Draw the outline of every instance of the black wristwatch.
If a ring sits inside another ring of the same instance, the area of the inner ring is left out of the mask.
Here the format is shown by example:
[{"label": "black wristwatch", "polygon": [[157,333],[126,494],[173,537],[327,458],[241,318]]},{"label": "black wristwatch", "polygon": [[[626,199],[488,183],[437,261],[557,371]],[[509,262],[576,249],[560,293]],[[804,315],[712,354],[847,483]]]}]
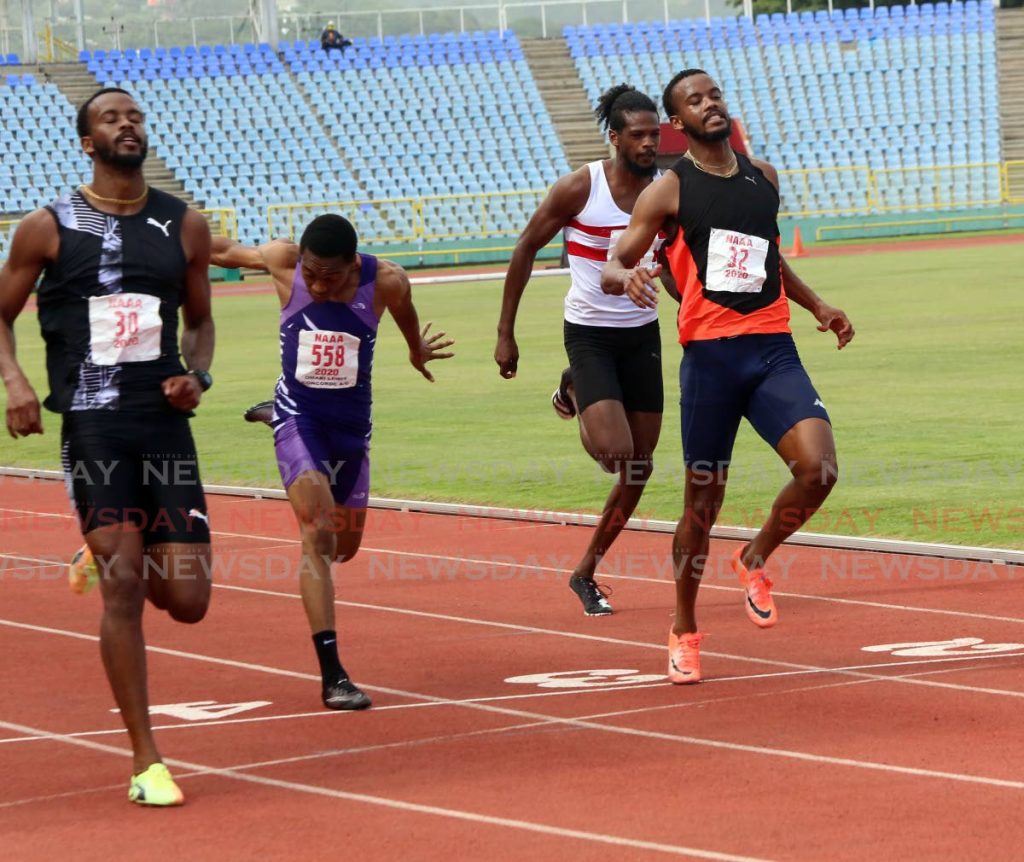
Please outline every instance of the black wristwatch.
[{"label": "black wristwatch", "polygon": [[210,389],[213,384],[213,379],[209,372],[202,370],[190,369],[187,373],[196,377],[203,392],[205,392]]}]

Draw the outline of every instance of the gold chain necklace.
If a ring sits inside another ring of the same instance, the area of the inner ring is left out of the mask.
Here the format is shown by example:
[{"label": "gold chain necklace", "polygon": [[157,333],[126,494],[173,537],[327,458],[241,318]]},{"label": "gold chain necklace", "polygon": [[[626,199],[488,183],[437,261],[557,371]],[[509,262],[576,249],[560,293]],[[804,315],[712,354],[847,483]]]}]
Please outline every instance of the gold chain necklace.
[{"label": "gold chain necklace", "polygon": [[699,170],[708,174],[724,178],[728,178],[736,175],[739,171],[738,161],[733,151],[732,155],[732,164],[726,169],[724,173],[714,170],[700,162],[688,149],[685,155]]},{"label": "gold chain necklace", "polygon": [[149,192],[148,184],[144,189],[143,193],[138,197],[130,200],[104,197],[98,194],[87,185],[83,184],[78,187],[90,197],[95,200],[105,203],[122,206],[132,206],[141,203],[147,196]]}]

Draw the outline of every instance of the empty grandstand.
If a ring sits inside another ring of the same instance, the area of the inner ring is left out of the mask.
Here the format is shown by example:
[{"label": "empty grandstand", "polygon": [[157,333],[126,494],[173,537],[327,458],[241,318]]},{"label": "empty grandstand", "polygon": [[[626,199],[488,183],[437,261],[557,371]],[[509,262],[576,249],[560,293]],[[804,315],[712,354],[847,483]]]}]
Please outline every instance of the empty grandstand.
[{"label": "empty grandstand", "polygon": [[[135,93],[148,112],[152,153],[163,158],[182,191],[202,207],[234,213],[242,240],[295,233],[298,224],[326,209],[345,210],[371,245],[401,254],[457,247],[503,256],[547,185],[570,168],[561,117],[549,111],[517,36],[511,30],[360,36],[344,51],[324,52],[316,40],[81,51],[77,68],[91,84],[121,86]],[[783,211],[791,215],[849,217],[982,208],[1014,201],[1020,172],[1003,164],[995,23],[992,5],[970,1],[780,14],[570,26],[550,45],[568,54],[591,105],[606,87],[625,80],[657,96],[670,76],[683,67],[702,67],[721,80],[732,112],[744,120],[754,154],[784,170]],[[89,170],[73,134],[74,94],[62,95],[46,67],[22,65],[10,54],[0,89],[4,229],[0,225],[0,257],[16,217],[80,182]]]}]

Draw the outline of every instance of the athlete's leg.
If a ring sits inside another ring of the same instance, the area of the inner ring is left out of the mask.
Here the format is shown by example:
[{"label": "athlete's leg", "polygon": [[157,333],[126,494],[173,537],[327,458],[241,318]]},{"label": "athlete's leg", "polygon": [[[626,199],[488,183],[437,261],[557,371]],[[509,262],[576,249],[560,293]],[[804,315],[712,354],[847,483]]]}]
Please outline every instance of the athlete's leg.
[{"label": "athlete's leg", "polygon": [[[624,412],[629,431],[630,456],[619,460],[618,478],[612,488],[602,510],[601,516],[582,559],[574,569],[573,576],[592,579],[597,565],[621,532],[635,510],[653,470],[653,453],[659,439],[662,421],[662,413]],[[613,404],[621,408],[619,402],[599,402],[599,404]],[[581,420],[581,429],[585,424],[586,420]]]},{"label": "athlete's leg", "polygon": [[172,618],[182,623],[197,623],[203,619],[208,609],[211,592],[211,549],[209,543],[201,544],[177,542],[147,545],[144,550],[143,571],[147,587],[147,596],[157,608],[167,611]]},{"label": "athlete's leg", "polygon": [[131,742],[133,753],[133,773],[141,773],[152,764],[161,761],[151,729],[148,707],[146,659],[142,627],[142,617],[147,588],[142,576],[143,560],[143,543],[141,531],[134,525],[126,523],[94,529],[84,536],[99,569],[103,611],[100,630],[100,651],[106,674]]},{"label": "athlete's leg", "polygon": [[820,398],[801,363],[791,336],[763,336],[764,366],[772,369],[752,394],[746,411],[748,419],[762,437],[774,448],[789,467],[793,477],[780,492],[764,525],[752,542],[743,551],[739,560],[746,569],[760,568],[782,542],[801,527],[818,510],[838,480],[836,448],[828,415]]},{"label": "athlete's leg", "polygon": [[695,469],[686,467],[683,514],[677,525],[672,544],[673,563],[676,582],[676,602],[675,619],[672,630],[676,635],[698,632],[695,613],[695,603],[708,555],[710,531],[716,521],[724,499],[728,474],[727,466],[716,470]]},{"label": "athlete's leg", "polygon": [[337,537],[334,521],[335,506],[328,477],[319,471],[308,470],[301,473],[287,488],[288,499],[299,523],[302,548],[299,576],[301,594],[306,615],[313,633],[335,629],[334,590],[330,570],[331,563],[337,556]]},{"label": "athlete's leg", "polygon": [[825,501],[838,479],[838,463],[831,425],[823,419],[811,418],[799,421],[783,436],[775,449],[790,468],[793,478],[785,485],[776,498],[766,521],[759,532],[741,554],[741,562],[748,569],[761,568],[777,547],[807,522]]}]

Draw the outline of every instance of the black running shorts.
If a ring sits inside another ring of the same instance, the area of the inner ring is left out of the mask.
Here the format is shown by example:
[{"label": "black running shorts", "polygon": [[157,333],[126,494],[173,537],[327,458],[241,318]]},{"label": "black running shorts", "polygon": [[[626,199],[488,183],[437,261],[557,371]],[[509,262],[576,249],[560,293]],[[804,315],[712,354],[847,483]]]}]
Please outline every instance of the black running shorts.
[{"label": "black running shorts", "polygon": [[145,546],[168,543],[209,544],[210,538],[205,498],[199,475],[197,456],[187,416],[176,413],[123,413],[119,411],[82,411],[64,413],[62,429],[62,458],[66,486],[84,534],[105,526],[129,523],[143,531]]},{"label": "black running shorts", "polygon": [[621,402],[626,411],[662,413],[664,405],[660,331],[657,320],[639,327],[601,327],[580,325],[564,321],[564,342],[571,369],[577,405],[580,412],[596,402],[609,399]]}]

